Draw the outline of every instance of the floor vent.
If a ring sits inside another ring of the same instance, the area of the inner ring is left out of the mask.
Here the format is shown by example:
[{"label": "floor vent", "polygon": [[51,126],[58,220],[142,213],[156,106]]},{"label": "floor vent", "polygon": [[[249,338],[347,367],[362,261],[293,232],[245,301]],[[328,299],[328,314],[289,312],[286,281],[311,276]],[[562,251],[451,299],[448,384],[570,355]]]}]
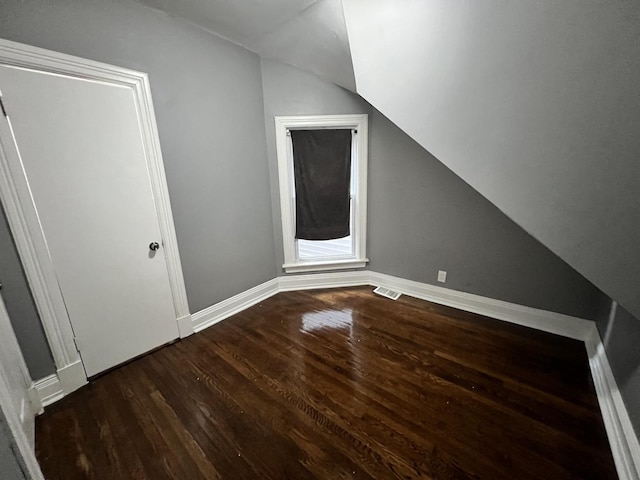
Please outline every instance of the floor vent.
[{"label": "floor vent", "polygon": [[379,286],[373,292],[377,294],[393,300],[397,300],[401,295],[401,293],[393,291],[389,289]]}]

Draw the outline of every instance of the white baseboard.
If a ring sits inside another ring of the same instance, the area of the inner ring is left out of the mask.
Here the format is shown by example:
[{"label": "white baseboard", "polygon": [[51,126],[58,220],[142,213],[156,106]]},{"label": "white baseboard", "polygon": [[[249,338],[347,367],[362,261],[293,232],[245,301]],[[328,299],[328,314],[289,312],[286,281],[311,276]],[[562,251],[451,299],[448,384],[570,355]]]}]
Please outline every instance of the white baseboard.
[{"label": "white baseboard", "polygon": [[75,362],[57,370],[57,374],[63,389],[65,395],[70,393],[87,384],[87,376],[83,366],[82,362],[79,360]]},{"label": "white baseboard", "polygon": [[594,322],[562,314],[533,308],[396,277],[372,271],[354,271],[281,276],[191,315],[193,331],[198,332],[255,304],[277,293],[289,291],[369,285],[386,287],[406,295],[459,309],[465,311],[559,335],[584,341],[589,337]]},{"label": "white baseboard", "polygon": [[34,382],[34,387],[41,407],[45,407],[59,400],[68,394],[76,390],[87,383],[86,375],[81,362],[78,361],[60,369],[55,373]]},{"label": "white baseboard", "polygon": [[594,324],[590,337],[585,341],[592,375],[594,382],[602,415],[620,480],[640,480],[640,444],[636,435],[627,410],[618,387],[596,326]]},{"label": "white baseboard", "polygon": [[368,272],[370,276],[370,284],[385,287],[413,297],[448,306],[469,312],[563,336],[584,341],[588,338],[594,322],[562,314],[538,309],[458,291],[423,283],[413,281],[375,272]]},{"label": "white baseboard", "polygon": [[265,299],[270,297],[278,293],[278,279],[275,278],[207,308],[191,315],[192,319],[193,331],[197,333],[214,324],[246,309]]},{"label": "white baseboard", "polygon": [[33,416],[41,415],[44,411],[44,406],[43,404],[35,383],[32,383],[31,386],[27,391],[28,399],[30,403]]},{"label": "white baseboard", "polygon": [[194,333],[192,320],[191,315],[186,315],[177,319],[177,323],[178,327],[179,335],[180,338],[186,338]]},{"label": "white baseboard", "polygon": [[349,271],[347,272],[321,273],[316,274],[296,275],[289,275],[277,278],[278,282],[278,292],[313,289],[332,288],[367,285],[370,285],[370,272],[366,271]]},{"label": "white baseboard", "polygon": [[192,328],[194,332],[199,332],[280,292],[288,291],[365,285],[369,285],[369,272],[363,271],[350,271],[352,272],[325,273],[302,275],[289,275],[285,277],[278,277],[209,307],[191,315],[192,321]]},{"label": "white baseboard", "polygon": [[53,374],[36,381],[34,384],[36,390],[42,406],[45,407],[63,398],[64,396],[64,392],[60,381],[57,374]]}]

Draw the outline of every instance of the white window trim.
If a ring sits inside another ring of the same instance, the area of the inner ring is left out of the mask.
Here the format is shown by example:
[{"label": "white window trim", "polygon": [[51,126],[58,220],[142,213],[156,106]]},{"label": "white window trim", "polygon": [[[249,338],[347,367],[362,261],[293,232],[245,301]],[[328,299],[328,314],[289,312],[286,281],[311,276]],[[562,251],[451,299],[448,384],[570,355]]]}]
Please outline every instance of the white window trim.
[{"label": "white window trim", "polygon": [[[367,181],[368,147],[368,115],[363,114],[347,115],[289,116],[275,116],[275,125],[283,238],[284,260],[283,269],[288,273],[360,268],[365,267],[368,261],[366,257]],[[292,200],[293,194],[293,164],[288,153],[288,144],[287,131],[293,129],[320,129],[323,128],[337,128],[354,129],[359,133],[355,136],[357,155],[353,159],[357,180],[355,184],[353,199],[353,213],[352,234],[354,238],[354,256],[347,259],[300,260],[296,255],[295,238],[294,212]]]}]

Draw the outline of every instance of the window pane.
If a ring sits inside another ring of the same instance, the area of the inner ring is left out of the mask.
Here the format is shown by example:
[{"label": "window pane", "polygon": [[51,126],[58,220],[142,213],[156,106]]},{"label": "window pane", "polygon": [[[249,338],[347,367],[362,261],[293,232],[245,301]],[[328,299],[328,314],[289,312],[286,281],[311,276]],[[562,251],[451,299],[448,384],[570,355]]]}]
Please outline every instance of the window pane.
[{"label": "window pane", "polygon": [[298,249],[298,255],[300,259],[305,259],[329,257],[348,256],[353,255],[352,242],[352,235],[339,239],[319,241],[299,240],[297,241]]}]

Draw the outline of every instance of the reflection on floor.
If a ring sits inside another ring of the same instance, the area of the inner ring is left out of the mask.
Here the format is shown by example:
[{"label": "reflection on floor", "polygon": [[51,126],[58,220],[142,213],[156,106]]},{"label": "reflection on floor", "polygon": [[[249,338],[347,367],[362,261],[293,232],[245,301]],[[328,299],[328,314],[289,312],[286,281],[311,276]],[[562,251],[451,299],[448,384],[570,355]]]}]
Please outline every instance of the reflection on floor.
[{"label": "reflection on floor", "polygon": [[37,420],[37,454],[47,479],[273,479],[402,478],[520,480],[533,479],[617,479],[589,371],[583,343],[404,297],[395,302],[375,295],[367,287],[332,290],[281,293],[209,329],[112,371],[52,406]]}]

